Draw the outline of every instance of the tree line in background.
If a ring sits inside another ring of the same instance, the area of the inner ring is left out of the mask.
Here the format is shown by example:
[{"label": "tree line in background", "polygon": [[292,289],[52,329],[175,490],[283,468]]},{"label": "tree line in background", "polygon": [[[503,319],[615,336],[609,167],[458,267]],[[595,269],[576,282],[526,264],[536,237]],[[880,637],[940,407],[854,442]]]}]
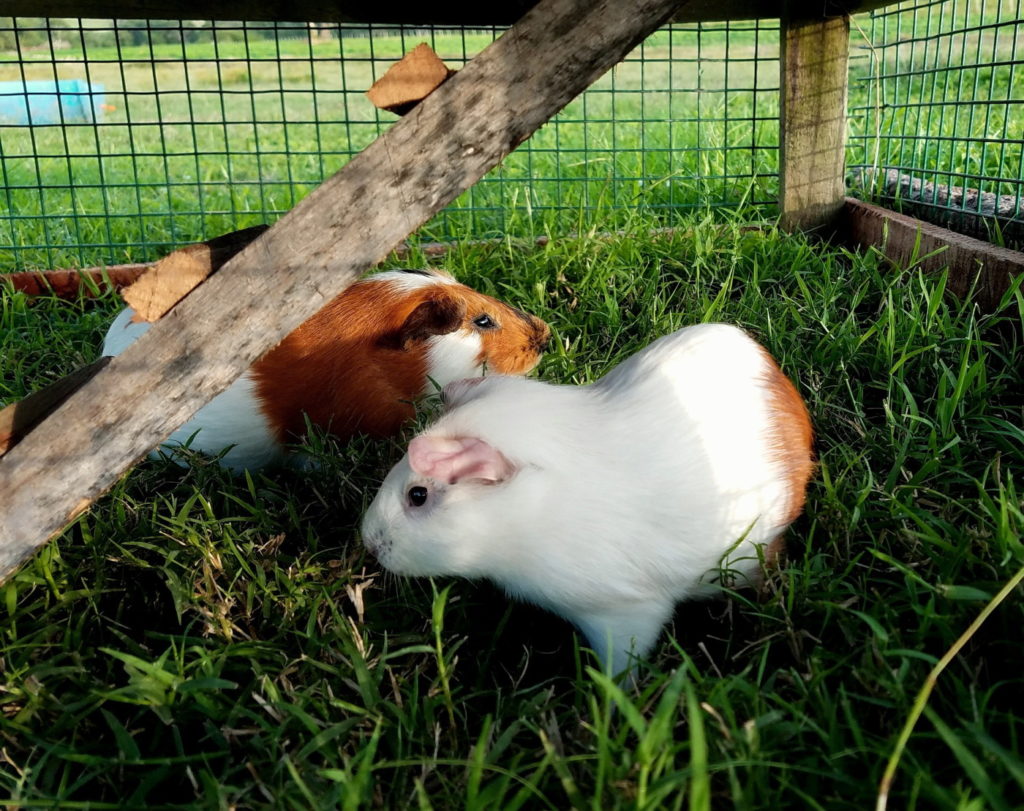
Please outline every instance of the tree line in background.
[{"label": "tree line in background", "polygon": [[319,40],[341,37],[364,37],[369,35],[369,26],[341,26],[331,23],[226,21],[102,20],[81,20],[77,18],[21,18],[0,17],[0,51],[9,52],[48,50],[88,47],[127,47],[145,45],[208,42],[215,38],[220,42],[301,37]]}]

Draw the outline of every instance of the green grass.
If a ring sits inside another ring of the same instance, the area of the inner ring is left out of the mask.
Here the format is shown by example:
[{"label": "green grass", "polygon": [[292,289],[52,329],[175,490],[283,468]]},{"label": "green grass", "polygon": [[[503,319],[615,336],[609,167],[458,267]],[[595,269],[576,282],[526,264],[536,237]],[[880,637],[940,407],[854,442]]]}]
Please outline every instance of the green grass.
[{"label": "green grass", "polygon": [[[203,463],[187,470],[147,460],[0,589],[0,804],[16,807],[361,808],[872,808],[881,775],[930,670],[1024,562],[1022,321],[1024,297],[1013,291],[1003,316],[984,316],[944,293],[944,276],[889,269],[872,253],[857,255],[768,229],[750,234],[735,227],[754,213],[743,209],[722,223],[722,213],[690,215],[687,233],[651,238],[651,214],[581,213],[578,237],[554,241],[541,251],[459,245],[444,262],[460,279],[547,318],[557,337],[538,374],[549,381],[587,383],[661,334],[691,323],[714,319],[744,325],[766,344],[805,395],[815,422],[820,463],[804,515],[789,533],[789,558],[761,596],[737,592],[729,601],[681,606],[634,689],[616,685],[599,673],[569,627],[545,613],[507,600],[487,583],[386,578],[358,543],[357,520],[404,442],[314,443],[326,467],[308,476],[281,472],[237,479]],[[890,809],[1012,809],[1024,806],[1020,648],[1024,603],[1019,587],[996,609],[940,676],[899,762]],[[7,290],[0,300],[0,401],[18,397],[93,357],[117,301],[28,300]],[[621,224],[628,233],[606,240],[593,234]]]},{"label": "green grass", "polygon": [[[408,437],[390,443],[313,441],[324,470],[234,478],[199,459],[191,470],[145,461],[0,590],[0,804],[16,807],[386,808],[871,808],[888,761],[908,728],[889,808],[1012,809],[1024,806],[1020,648],[1024,603],[1018,586],[946,665],[921,711],[928,674],[1024,562],[1024,382],[1020,364],[1024,298],[1014,290],[1001,317],[981,315],[945,294],[945,280],[769,230],[749,234],[736,226],[772,210],[737,205],[775,197],[777,76],[770,63],[724,62],[726,34],[709,31],[698,57],[691,34],[662,32],[420,233],[426,238],[576,233],[537,251],[459,244],[444,262],[462,280],[547,318],[557,337],[538,374],[549,381],[585,384],[658,336],[690,323],[716,319],[744,325],[767,345],[806,397],[815,423],[820,464],[804,515],[789,534],[789,558],[761,596],[738,592],[727,602],[681,606],[634,691],[605,679],[566,624],[526,605],[511,604],[485,582],[400,580],[382,574],[355,535],[360,515]],[[2,270],[155,259],[176,244],[276,218],[387,126],[361,94],[371,81],[369,39],[294,41],[207,44],[173,45],[122,49],[123,71],[101,40],[85,43],[91,80],[104,83],[112,106],[100,128],[0,128]],[[0,291],[0,403],[18,398],[94,358],[118,300],[32,300]],[[1020,147],[971,146],[964,154],[940,138],[881,141],[881,160],[1015,177]],[[879,106],[883,132],[1002,138],[1013,123],[996,113],[922,116]],[[981,91],[1024,99],[1024,72],[966,74]],[[961,84],[887,84],[886,103],[961,93]],[[777,34],[733,30],[727,52],[737,59],[777,47]],[[437,34],[434,47],[454,65],[489,39]],[[873,119],[852,120],[851,162],[873,155]],[[851,108],[872,104],[863,60],[852,65]],[[387,62],[420,39],[375,37],[372,55]],[[912,18],[895,36],[934,32],[943,6]],[[32,51],[25,76],[52,79],[54,53]],[[974,25],[983,9],[973,1],[954,23]],[[651,227],[682,224],[687,232],[654,239]],[[81,75],[82,66],[61,60],[57,75]],[[22,76],[0,64],[0,81]],[[917,65],[937,57],[919,46]],[[74,42],[60,57],[84,55]]]}]

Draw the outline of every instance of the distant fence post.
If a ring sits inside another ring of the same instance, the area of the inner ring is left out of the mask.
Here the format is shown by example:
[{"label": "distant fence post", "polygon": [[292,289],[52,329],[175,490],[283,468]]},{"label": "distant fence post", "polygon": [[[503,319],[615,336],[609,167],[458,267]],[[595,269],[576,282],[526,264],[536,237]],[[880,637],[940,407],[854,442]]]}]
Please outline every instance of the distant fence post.
[{"label": "distant fence post", "polygon": [[789,3],[781,19],[780,180],[780,209],[782,226],[789,230],[812,230],[828,227],[843,207],[845,190],[845,142],[847,122],[847,94],[850,22],[847,15],[825,18],[795,12],[796,3]]}]

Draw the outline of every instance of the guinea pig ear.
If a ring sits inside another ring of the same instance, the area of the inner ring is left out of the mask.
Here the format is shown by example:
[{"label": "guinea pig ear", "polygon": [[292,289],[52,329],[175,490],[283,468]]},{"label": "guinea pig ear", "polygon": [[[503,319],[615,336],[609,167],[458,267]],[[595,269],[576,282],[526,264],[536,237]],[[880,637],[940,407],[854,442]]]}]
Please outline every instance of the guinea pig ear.
[{"label": "guinea pig ear", "polygon": [[476,386],[487,378],[481,377],[465,378],[453,381],[444,386],[441,392],[441,401],[446,411],[451,409],[465,401],[472,392]]},{"label": "guinea pig ear", "polygon": [[413,343],[437,335],[449,334],[460,327],[465,317],[466,307],[464,302],[449,295],[437,295],[422,302],[412,311],[398,330],[397,343],[406,349]]},{"label": "guinea pig ear", "polygon": [[462,481],[471,480],[492,484],[503,481],[512,476],[516,469],[512,463],[497,450],[479,438],[469,437],[455,439],[437,436],[425,435],[413,438],[408,449],[409,464],[415,473],[452,484]]}]

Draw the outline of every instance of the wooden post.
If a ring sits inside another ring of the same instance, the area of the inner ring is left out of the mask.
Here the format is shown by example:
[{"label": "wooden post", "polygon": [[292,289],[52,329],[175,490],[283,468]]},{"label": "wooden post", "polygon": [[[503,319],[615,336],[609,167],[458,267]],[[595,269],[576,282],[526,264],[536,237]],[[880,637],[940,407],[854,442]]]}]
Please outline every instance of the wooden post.
[{"label": "wooden post", "polygon": [[846,15],[825,19],[786,13],[781,21],[780,180],[780,210],[782,227],[791,230],[827,229],[842,208],[845,194],[845,141],[847,122],[847,93],[850,19]]},{"label": "wooden post", "polygon": [[514,26],[186,298],[68,400],[0,460],[0,579],[82,512],[130,466],[235,379],[253,362],[395,248],[405,237],[471,185],[671,16],[680,0],[544,0]]}]

